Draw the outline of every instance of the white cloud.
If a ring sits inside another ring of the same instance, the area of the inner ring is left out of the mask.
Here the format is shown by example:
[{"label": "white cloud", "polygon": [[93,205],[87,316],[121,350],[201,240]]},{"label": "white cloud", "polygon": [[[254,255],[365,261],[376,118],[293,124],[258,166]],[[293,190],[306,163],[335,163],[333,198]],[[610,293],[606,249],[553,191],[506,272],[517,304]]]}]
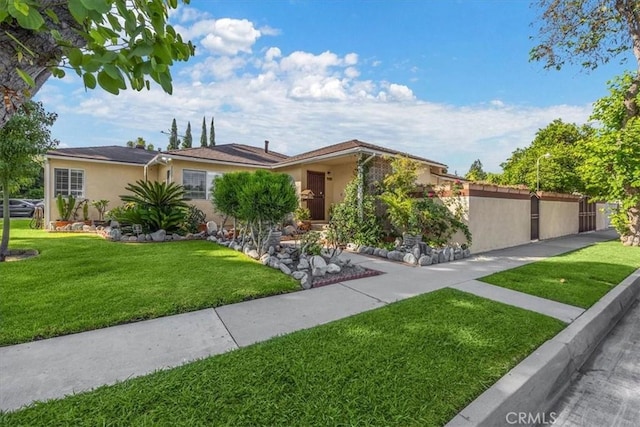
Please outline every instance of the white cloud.
[{"label": "white cloud", "polygon": [[[221,143],[234,142],[259,145],[266,139],[272,141],[272,150],[292,154],[355,138],[428,158],[448,164],[451,171],[465,172],[473,160],[480,157],[486,170],[498,172],[500,164],[517,148],[529,145],[537,130],[557,118],[570,122],[584,123],[590,114],[591,105],[536,107],[513,105],[494,99],[478,105],[459,107],[429,102],[417,98],[410,87],[399,83],[362,78],[359,68],[379,66],[380,61],[371,59],[359,66],[359,57],[355,52],[342,56],[330,51],[317,54],[300,50],[286,54],[277,46],[261,49],[258,55],[251,51],[261,36],[276,34],[276,30],[255,27],[251,21],[226,18],[210,19],[182,7],[175,17],[183,26],[176,26],[185,38],[194,39],[204,47],[202,54],[174,71],[174,93],[171,97],[154,85],[151,91],[126,91],[115,97],[100,91],[84,91],[77,78],[46,85],[38,96],[53,110],[62,114],[56,129],[69,129],[53,136],[70,146],[117,144],[141,135],[156,146],[166,147],[166,138],[158,131],[168,129],[174,116],[183,131],[188,121],[198,130],[203,117],[215,115],[217,140]],[[68,89],[75,84],[76,90],[72,94]]]},{"label": "white cloud", "polygon": [[262,32],[254,27],[253,23],[245,19],[240,19],[223,18],[219,19],[205,19],[195,22],[192,26],[188,27],[177,25],[174,27],[185,39],[196,41],[210,53],[221,55],[236,55],[240,52],[248,53],[252,53],[252,47],[261,36]]}]

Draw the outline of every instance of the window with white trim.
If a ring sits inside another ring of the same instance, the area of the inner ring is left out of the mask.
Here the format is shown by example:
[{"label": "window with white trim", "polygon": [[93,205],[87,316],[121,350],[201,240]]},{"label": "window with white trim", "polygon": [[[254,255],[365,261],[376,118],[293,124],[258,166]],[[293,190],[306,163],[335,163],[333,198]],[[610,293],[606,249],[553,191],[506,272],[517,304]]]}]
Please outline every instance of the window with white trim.
[{"label": "window with white trim", "polygon": [[223,174],[222,173],[185,169],[183,169],[183,185],[185,192],[183,197],[190,199],[204,199],[209,200],[214,178]]},{"label": "window with white trim", "polygon": [[54,197],[61,195],[65,197],[71,195],[77,198],[84,198],[84,170],[72,169],[54,168]]}]

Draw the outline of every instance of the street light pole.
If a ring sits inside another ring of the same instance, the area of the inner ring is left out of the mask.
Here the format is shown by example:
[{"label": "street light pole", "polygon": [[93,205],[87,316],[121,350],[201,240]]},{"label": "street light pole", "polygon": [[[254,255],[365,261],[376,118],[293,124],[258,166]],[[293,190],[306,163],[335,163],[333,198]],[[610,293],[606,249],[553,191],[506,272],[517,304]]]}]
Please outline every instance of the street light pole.
[{"label": "street light pole", "polygon": [[538,193],[540,190],[540,176],[539,171],[540,161],[543,157],[547,159],[551,157],[551,154],[547,152],[536,159],[536,192]]}]

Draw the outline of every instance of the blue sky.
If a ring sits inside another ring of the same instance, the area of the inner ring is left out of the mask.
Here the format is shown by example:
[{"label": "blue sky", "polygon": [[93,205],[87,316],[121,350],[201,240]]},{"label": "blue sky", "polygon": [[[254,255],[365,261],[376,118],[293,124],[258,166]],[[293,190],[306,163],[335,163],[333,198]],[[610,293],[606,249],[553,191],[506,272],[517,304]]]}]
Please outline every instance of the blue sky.
[{"label": "blue sky", "polygon": [[526,1],[405,1],[320,1],[302,0],[280,1],[238,0],[194,1],[172,13],[171,23],[196,45],[196,57],[173,68],[174,96],[165,95],[158,86],[143,92],[127,91],[116,97],[101,91],[85,91],[77,78],[69,76],[62,80],[50,79],[36,97],[60,116],[52,131],[63,147],[123,145],[139,136],[158,147],[166,148],[168,138],[159,131],[168,130],[174,116],[182,134],[190,120],[197,146],[203,117],[215,117],[217,144],[238,143],[261,146],[265,139],[271,140],[271,149],[290,155],[355,138],[449,164],[449,171],[464,174],[478,157],[488,171],[499,172],[499,166],[516,148],[530,145],[536,131],[557,118],[576,123],[587,122],[593,101],[606,94],[606,82],[626,69],[616,61],[587,74],[578,67],[568,67],[560,71],[544,70],[541,64],[528,62],[538,11]]}]

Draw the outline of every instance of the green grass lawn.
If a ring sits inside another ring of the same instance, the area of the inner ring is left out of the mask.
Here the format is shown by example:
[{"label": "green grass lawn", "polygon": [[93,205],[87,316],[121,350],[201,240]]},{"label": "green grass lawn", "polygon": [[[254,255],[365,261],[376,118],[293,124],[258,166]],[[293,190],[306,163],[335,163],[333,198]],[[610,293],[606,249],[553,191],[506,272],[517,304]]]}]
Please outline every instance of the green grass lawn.
[{"label": "green grass lawn", "polygon": [[565,327],[559,320],[450,289],[443,289],[325,325],[302,331],[179,367],[63,399],[39,404],[17,412],[0,415],[1,425],[84,425],[88,426],[105,425],[222,425],[245,426],[270,425],[299,426],[322,425],[412,425],[421,426],[442,425],[540,345]]},{"label": "green grass lawn", "polygon": [[590,307],[611,289],[640,267],[640,248],[623,246],[617,241],[600,243],[572,252],[484,277],[479,280],[492,284],[556,301],[584,308]]},{"label": "green grass lawn", "polygon": [[0,264],[0,345],[12,344],[88,330],[129,322],[223,305],[269,295],[289,292],[299,289],[299,283],[279,272],[264,266],[239,253],[206,241],[184,241],[161,244],[126,244],[107,241],[95,235],[63,233],[49,233],[39,230],[30,230],[26,220],[12,220],[10,248],[36,248],[41,254],[31,259]]}]

